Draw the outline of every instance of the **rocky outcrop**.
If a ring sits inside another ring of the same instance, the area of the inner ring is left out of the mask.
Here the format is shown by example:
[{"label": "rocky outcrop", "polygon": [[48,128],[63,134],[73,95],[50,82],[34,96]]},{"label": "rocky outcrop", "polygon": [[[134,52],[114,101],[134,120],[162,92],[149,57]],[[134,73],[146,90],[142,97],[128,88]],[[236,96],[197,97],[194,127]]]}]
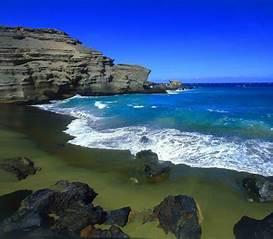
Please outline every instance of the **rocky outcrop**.
[{"label": "rocky outcrop", "polygon": [[165,92],[169,90],[184,90],[186,88],[180,81],[176,80],[172,80],[167,83],[160,83],[146,82],[144,88],[149,92]]},{"label": "rocky outcrop", "polygon": [[41,169],[35,166],[33,160],[32,162],[29,158],[23,157],[17,157],[19,158],[14,158],[3,160],[0,164],[0,169],[4,170],[13,174],[20,180],[24,179],[30,175],[32,175],[36,174],[37,171],[41,170]]},{"label": "rocky outcrop", "polygon": [[182,83],[180,81],[176,80],[171,80],[170,82],[166,84],[167,88],[171,90],[184,89],[184,87]]},{"label": "rocky outcrop", "polygon": [[71,238],[78,237],[82,234],[84,234],[84,229],[88,227],[92,227],[92,234],[99,236],[95,238],[102,238],[98,235],[108,235],[106,236],[117,235],[113,238],[127,238],[127,234],[123,234],[121,230],[112,224],[119,224],[119,221],[123,226],[127,223],[129,211],[126,209],[127,213],[114,213],[113,219],[109,224],[113,227],[108,230],[101,231],[95,227],[95,225],[105,223],[108,218],[105,210],[99,206],[94,206],[93,201],[98,194],[86,184],[78,182],[59,181],[51,188],[38,190],[27,197],[21,202],[21,206],[14,214],[3,221],[0,225],[0,236],[21,231],[33,231],[33,233],[38,229],[43,229],[42,233],[51,233],[62,236],[63,235],[68,236],[65,238]]},{"label": "rocky outcrop", "polygon": [[245,189],[248,199],[251,201],[266,202],[273,201],[273,177],[265,177],[258,175],[253,175],[243,179],[243,188]]},{"label": "rocky outcrop", "polygon": [[179,239],[201,239],[201,227],[199,223],[199,214],[197,205],[193,198],[187,196],[181,195],[175,196],[169,196],[164,199],[159,205],[154,208],[154,215],[158,218],[160,225],[166,233],[171,232]]},{"label": "rocky outcrop", "polygon": [[147,80],[150,70],[140,66],[134,65],[124,65],[114,64],[114,60],[105,56],[99,51],[85,47],[79,41],[72,38],[64,32],[53,29],[36,29],[20,27],[0,27],[0,102],[5,103],[32,103],[45,102],[49,100],[66,98],[76,94],[87,95],[105,95],[125,93],[144,92],[150,91],[147,87]]},{"label": "rocky outcrop", "polygon": [[270,214],[263,219],[262,220],[258,220],[245,216],[241,218],[239,222],[235,225],[233,230],[235,237],[235,239],[272,239],[273,237],[273,213]]}]

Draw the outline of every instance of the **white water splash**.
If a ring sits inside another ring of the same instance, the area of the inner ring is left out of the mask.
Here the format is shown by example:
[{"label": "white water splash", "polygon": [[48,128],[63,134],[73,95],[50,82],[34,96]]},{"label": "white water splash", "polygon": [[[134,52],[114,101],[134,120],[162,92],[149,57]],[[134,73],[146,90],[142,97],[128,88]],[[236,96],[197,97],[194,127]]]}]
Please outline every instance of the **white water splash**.
[{"label": "white water splash", "polygon": [[104,103],[103,103],[100,101],[96,101],[94,104],[94,106],[98,108],[99,109],[109,108],[108,107],[108,105]]},{"label": "white water splash", "polygon": [[[238,138],[227,138],[195,133],[184,132],[174,129],[152,129],[145,127],[125,127],[103,130],[98,131],[90,126],[90,122],[83,118],[80,118],[75,120],[70,124],[65,132],[76,137],[68,142],[73,144],[91,148],[112,149],[130,150],[134,154],[141,150],[150,149],[158,154],[160,160],[170,161],[176,164],[184,164],[195,167],[200,167],[209,168],[213,167],[218,168],[223,168],[259,174],[266,176],[273,175],[273,146],[273,142],[262,141],[253,139],[249,140],[242,140]],[[141,139],[144,135],[149,139],[147,143],[142,143]]]}]

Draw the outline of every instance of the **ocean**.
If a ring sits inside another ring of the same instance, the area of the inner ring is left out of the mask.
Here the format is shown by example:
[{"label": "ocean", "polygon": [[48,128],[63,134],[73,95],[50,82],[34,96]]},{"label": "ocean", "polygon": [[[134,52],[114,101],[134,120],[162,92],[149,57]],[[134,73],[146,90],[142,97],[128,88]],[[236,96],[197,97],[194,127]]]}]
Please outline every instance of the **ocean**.
[{"label": "ocean", "polygon": [[193,89],[181,91],[171,91],[166,94],[136,94],[105,96],[77,96],[61,101],[53,101],[49,104],[37,105],[42,109],[62,114],[72,115],[76,118],[67,126],[66,133],[74,137],[69,143],[91,148],[115,149],[130,150],[132,154],[145,149],[150,149],[158,154],[160,160],[167,160],[177,164],[185,164],[193,167],[222,168],[253,173],[268,176],[273,176],[273,84],[201,84],[193,85]]}]

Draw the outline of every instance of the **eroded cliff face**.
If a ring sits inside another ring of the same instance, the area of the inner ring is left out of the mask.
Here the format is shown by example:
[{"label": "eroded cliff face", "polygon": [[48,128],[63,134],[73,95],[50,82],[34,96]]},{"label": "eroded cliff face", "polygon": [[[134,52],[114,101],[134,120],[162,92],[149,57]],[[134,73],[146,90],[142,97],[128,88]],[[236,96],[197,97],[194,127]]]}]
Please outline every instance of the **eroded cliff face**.
[{"label": "eroded cliff face", "polygon": [[126,93],[141,92],[147,92],[147,80],[150,70],[140,66],[134,65],[122,65],[114,64],[112,59],[103,55],[101,52],[85,47],[77,40],[70,37],[64,32],[52,29],[36,29],[17,27],[0,27],[0,103],[39,103],[54,99],[63,99],[77,94],[86,95],[102,95]]}]

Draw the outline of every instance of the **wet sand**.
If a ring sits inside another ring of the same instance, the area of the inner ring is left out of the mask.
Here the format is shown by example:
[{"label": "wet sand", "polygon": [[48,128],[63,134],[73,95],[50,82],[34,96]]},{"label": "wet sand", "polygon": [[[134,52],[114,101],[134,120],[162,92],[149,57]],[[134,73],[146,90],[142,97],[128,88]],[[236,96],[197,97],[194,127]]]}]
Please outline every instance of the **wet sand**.
[{"label": "wet sand", "polygon": [[[262,218],[273,211],[273,203],[254,203],[248,202],[240,187],[241,178],[246,174],[222,169],[206,169],[192,168],[182,165],[174,166],[168,179],[159,183],[153,183],[142,180],[137,185],[131,182],[130,177],[134,177],[137,165],[128,151],[121,151],[89,149],[65,143],[70,137],[62,132],[70,121],[70,117],[42,111],[35,108],[23,106],[14,106],[0,105],[0,159],[19,156],[25,156],[31,158],[42,170],[35,175],[19,182],[15,177],[7,173],[0,171],[0,195],[23,189],[35,190],[41,188],[47,187],[62,179],[86,182],[99,193],[96,202],[105,208],[112,209],[130,205],[133,211],[141,211],[157,205],[165,196],[181,194],[192,196],[198,203],[201,209],[203,217],[202,225],[202,239],[233,239],[233,225],[244,215],[256,218]],[[158,227],[156,222],[143,224],[139,219],[127,225],[123,230],[133,238],[175,238],[172,234],[167,235]]]}]

